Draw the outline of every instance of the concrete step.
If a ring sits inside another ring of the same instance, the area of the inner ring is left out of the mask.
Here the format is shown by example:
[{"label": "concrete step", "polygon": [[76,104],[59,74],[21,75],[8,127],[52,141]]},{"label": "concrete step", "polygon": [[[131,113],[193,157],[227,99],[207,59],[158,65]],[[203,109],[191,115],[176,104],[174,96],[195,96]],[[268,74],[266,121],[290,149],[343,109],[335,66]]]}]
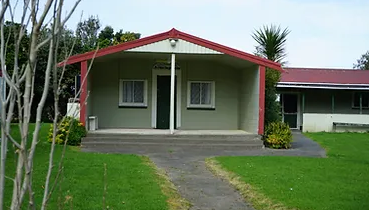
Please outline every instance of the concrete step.
[{"label": "concrete step", "polygon": [[92,150],[92,151],[104,148],[109,151],[114,149],[133,148],[165,148],[170,149],[171,147],[198,148],[206,150],[214,148],[221,149],[231,149],[229,150],[240,148],[248,150],[251,149],[258,149],[263,148],[263,143],[259,135],[208,135],[198,135],[188,134],[174,135],[130,134],[112,134],[90,133],[86,137],[82,139],[82,147]]},{"label": "concrete step", "polygon": [[219,140],[224,141],[242,141],[257,140],[261,140],[261,137],[258,135],[202,135],[152,135],[132,134],[88,134],[84,139],[84,141],[107,140],[189,140],[187,139],[196,140],[201,140],[208,141],[206,140],[217,141]]},{"label": "concrete step", "polygon": [[101,144],[140,144],[171,144],[176,145],[174,144],[180,145],[184,144],[199,145],[204,145],[206,144],[211,145],[215,144],[222,145],[254,145],[254,144],[258,145],[262,144],[262,140],[212,140],[206,139],[208,140],[198,139],[108,139],[88,138],[84,138],[82,142],[82,144],[86,145]]},{"label": "concrete step", "polygon": [[138,143],[136,142],[132,143],[126,142],[122,142],[118,144],[106,144],[102,143],[92,144],[82,144],[81,146],[83,150],[92,151],[110,151],[112,152],[117,151],[117,152],[126,150],[131,151],[147,151],[151,150],[158,151],[158,150],[163,151],[169,150],[175,148],[180,148],[183,150],[192,150],[192,149],[208,151],[209,150],[249,150],[262,149],[264,145],[260,144],[196,144],[182,143],[178,144],[178,143],[174,144],[168,143]]}]

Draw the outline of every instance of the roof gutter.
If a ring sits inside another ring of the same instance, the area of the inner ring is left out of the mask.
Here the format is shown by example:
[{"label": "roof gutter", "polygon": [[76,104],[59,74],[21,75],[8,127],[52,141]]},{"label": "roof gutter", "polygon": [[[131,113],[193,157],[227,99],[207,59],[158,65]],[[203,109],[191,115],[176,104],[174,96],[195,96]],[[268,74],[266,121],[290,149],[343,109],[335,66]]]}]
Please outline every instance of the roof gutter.
[{"label": "roof gutter", "polygon": [[346,90],[369,90],[369,84],[342,84],[324,83],[278,83],[277,86],[277,88],[294,88],[313,89],[327,89]]}]

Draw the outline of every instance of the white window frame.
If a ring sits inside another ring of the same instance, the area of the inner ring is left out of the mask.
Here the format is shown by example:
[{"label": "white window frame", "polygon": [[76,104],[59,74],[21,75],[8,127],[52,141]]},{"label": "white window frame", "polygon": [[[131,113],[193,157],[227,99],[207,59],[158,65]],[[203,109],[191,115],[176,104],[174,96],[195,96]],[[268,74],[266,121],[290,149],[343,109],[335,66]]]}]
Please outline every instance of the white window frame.
[{"label": "white window frame", "polygon": [[[213,81],[188,81],[187,86],[187,107],[190,108],[209,108],[214,109],[215,107],[215,82]],[[191,83],[210,83],[211,85],[211,103],[209,104],[191,104]]]},{"label": "white window frame", "polygon": [[[355,106],[354,104],[355,98],[355,94],[364,94],[362,93],[367,94],[369,94],[368,92],[356,91],[352,93],[352,109],[359,109],[360,107],[360,103],[359,106]],[[369,109],[369,106],[363,106],[360,108],[365,109]]]},{"label": "white window frame", "polygon": [[[147,94],[148,90],[147,91],[148,86],[147,84],[147,80],[139,79],[120,79],[119,86],[119,106],[136,107],[147,107],[147,100],[148,102],[147,96],[148,98]],[[143,103],[127,102],[123,102],[123,83],[126,82],[136,82],[134,81],[140,82],[144,82],[144,86],[143,91],[144,89],[143,95],[143,99],[144,99]]]}]

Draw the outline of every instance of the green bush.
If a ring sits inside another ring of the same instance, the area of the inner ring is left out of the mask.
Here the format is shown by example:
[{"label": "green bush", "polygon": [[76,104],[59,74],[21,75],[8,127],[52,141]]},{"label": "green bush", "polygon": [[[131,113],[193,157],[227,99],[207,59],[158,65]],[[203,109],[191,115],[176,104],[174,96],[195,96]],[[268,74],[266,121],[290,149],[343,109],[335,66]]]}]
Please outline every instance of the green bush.
[{"label": "green bush", "polygon": [[[64,144],[64,143],[68,137],[67,145],[80,145],[81,141],[82,138],[86,136],[87,133],[85,128],[82,123],[81,123],[76,119],[70,117],[66,117],[62,122],[58,123],[58,127],[56,135],[55,143],[58,144]],[[51,125],[51,127],[49,131],[48,140],[50,142],[52,142],[53,138],[53,125]]]},{"label": "green bush", "polygon": [[266,146],[277,149],[285,148],[286,149],[291,147],[292,138],[292,134],[288,124],[281,122],[272,122],[266,127],[264,139]]},{"label": "green bush", "polygon": [[271,69],[267,68],[266,70],[265,81],[265,113],[264,124],[267,125],[273,122],[281,121],[281,109],[280,104],[277,100],[276,102],[277,96],[276,84],[279,82],[281,73],[278,71]]}]

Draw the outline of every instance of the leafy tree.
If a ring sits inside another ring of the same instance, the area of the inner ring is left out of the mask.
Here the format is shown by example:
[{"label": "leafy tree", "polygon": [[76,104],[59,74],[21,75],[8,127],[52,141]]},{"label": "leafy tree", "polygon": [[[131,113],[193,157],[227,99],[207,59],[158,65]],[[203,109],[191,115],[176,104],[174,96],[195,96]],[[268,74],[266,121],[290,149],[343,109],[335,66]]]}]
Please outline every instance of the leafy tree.
[{"label": "leafy tree", "polygon": [[[286,27],[283,31],[279,26],[271,25],[269,26],[264,26],[260,29],[255,31],[252,35],[253,39],[259,44],[256,47],[256,55],[260,56],[279,63],[283,64],[285,63],[284,59],[286,58],[286,49],[285,44],[287,40],[287,37],[290,32]],[[280,110],[280,106],[276,99],[277,95],[276,86],[277,83],[280,79],[280,72],[272,69],[266,68],[265,99],[265,126],[272,122],[279,121],[281,120]]]},{"label": "leafy tree", "polygon": [[86,20],[85,21],[78,23],[76,31],[76,35],[83,48],[82,50],[85,52],[90,51],[96,49],[98,41],[98,33],[101,27],[100,20],[97,18],[99,17],[91,16]]},{"label": "leafy tree", "polygon": [[130,41],[134,40],[139,39],[141,35],[139,33],[129,32],[124,32],[124,34],[122,30],[121,30],[115,34],[114,40],[113,44],[115,45],[121,43]]},{"label": "leafy tree", "polygon": [[102,48],[113,45],[114,37],[114,30],[111,26],[107,26],[101,31],[100,32],[98,36],[99,47]]},{"label": "leafy tree", "polygon": [[101,30],[98,36],[98,41],[100,49],[101,48],[107,47],[112,45],[116,45],[121,43],[130,41],[134,40],[139,39],[141,35],[139,33],[129,32],[123,32],[123,30],[122,29],[117,32],[114,35],[114,30],[111,26],[107,26],[102,30]]},{"label": "leafy tree", "polygon": [[369,51],[368,51],[359,58],[361,59],[358,59],[356,64],[353,65],[353,68],[358,69],[365,70],[369,70]]},{"label": "leafy tree", "polygon": [[[91,16],[89,18],[79,23],[75,32],[67,28],[63,28],[62,32],[60,33],[59,46],[58,50],[57,61],[61,61],[65,59],[73,48],[72,55],[82,53],[96,49],[97,45],[101,48],[140,38],[140,33],[126,32],[120,30],[114,33],[114,29],[110,26],[106,26],[100,31],[101,27],[99,17]],[[66,114],[68,99],[74,97],[75,83],[75,78],[80,72],[80,66],[77,64],[65,66],[67,69],[64,73],[62,84],[60,87],[59,107],[61,116]],[[47,44],[39,49],[36,69],[37,77],[35,77],[34,86],[34,97],[35,101],[39,101],[44,88],[45,74],[46,67],[48,60],[49,45]],[[7,21],[4,25],[4,34],[8,39],[6,59],[6,65],[9,72],[12,72],[14,64],[14,43],[17,38],[16,36],[21,26],[20,24]],[[27,62],[30,36],[30,35],[26,30],[25,35],[21,41],[18,59],[19,66],[21,66]],[[46,99],[45,106],[42,115],[42,121],[48,122],[52,119],[54,111],[53,97],[52,90],[49,90],[49,94]],[[51,25],[44,25],[40,31],[39,40],[40,42],[51,35]],[[37,107],[37,102],[32,105],[32,112],[31,120],[34,121]],[[22,89],[25,87],[19,87]]]},{"label": "leafy tree", "polygon": [[[15,51],[14,53],[15,46],[15,42],[18,38],[18,33],[20,29],[21,25],[17,23],[9,22],[11,21],[6,21],[4,25],[4,37],[7,37],[7,44],[8,42],[6,49],[6,62],[7,68],[10,72],[13,69],[14,65],[14,57]],[[24,36],[21,41],[20,44],[20,50],[17,62],[21,64],[23,64],[27,61],[28,51],[27,51],[29,44],[29,36]]]}]

